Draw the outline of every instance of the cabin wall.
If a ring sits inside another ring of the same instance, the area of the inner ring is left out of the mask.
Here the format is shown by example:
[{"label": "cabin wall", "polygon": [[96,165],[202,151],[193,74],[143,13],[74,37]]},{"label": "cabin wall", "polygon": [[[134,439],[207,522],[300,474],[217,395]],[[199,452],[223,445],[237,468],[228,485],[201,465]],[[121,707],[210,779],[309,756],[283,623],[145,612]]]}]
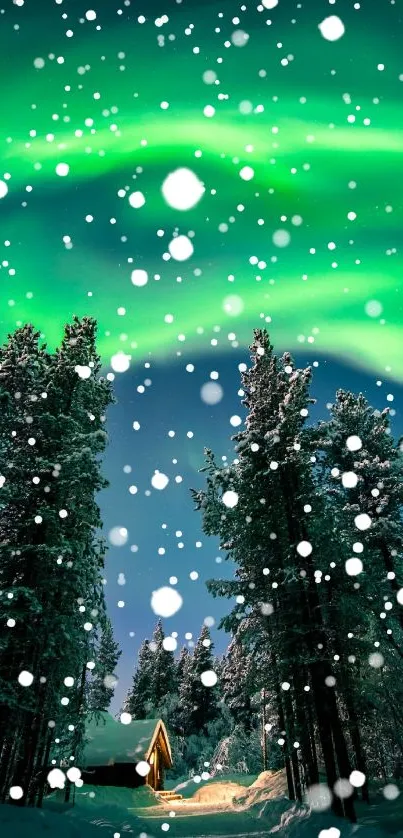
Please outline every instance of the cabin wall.
[{"label": "cabin wall", "polygon": [[112,786],[132,788],[136,788],[145,784],[146,778],[140,776],[136,770],[134,764],[116,764],[112,766],[102,766],[88,767],[82,771],[82,778],[85,783],[91,785]]}]

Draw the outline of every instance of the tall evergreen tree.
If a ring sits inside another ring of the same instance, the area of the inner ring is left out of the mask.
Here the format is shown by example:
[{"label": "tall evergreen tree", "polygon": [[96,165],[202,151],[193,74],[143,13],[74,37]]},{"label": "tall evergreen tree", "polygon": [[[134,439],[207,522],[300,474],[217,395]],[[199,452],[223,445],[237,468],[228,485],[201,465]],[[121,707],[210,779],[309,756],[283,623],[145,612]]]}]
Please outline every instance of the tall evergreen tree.
[{"label": "tall evergreen tree", "polygon": [[193,655],[187,650],[183,651],[180,660],[181,665],[180,674],[180,680],[178,684],[179,700],[178,725],[179,730],[182,737],[186,737],[192,730],[192,726],[190,721],[192,713],[194,709],[192,669],[192,661]]},{"label": "tall evergreen tree", "polygon": [[[1,622],[10,628],[0,637],[1,729],[0,793],[3,800],[19,761],[23,771],[22,755],[24,736],[29,734],[39,696],[39,685],[28,692],[18,685],[17,679],[21,671],[30,669],[27,662],[31,660],[38,641],[38,625],[42,609],[41,597],[35,585],[38,568],[35,556],[39,539],[32,511],[33,495],[36,491],[33,479],[37,472],[36,438],[43,411],[42,393],[46,390],[49,360],[44,347],[39,346],[39,334],[29,325],[9,336],[7,344],[0,350],[0,396],[2,407],[0,414],[0,436],[1,456],[0,471],[2,475],[0,518],[0,538],[1,544],[0,577],[3,594],[0,600]],[[42,548],[41,569],[47,559]]]},{"label": "tall evergreen tree", "polygon": [[[309,395],[310,369],[297,371],[288,352],[280,360],[275,356],[266,330],[255,330],[252,351],[252,368],[241,375],[247,410],[246,429],[235,435],[237,457],[232,465],[220,469],[210,451],[206,451],[207,490],[192,492],[197,507],[202,510],[204,532],[220,536],[221,546],[236,563],[235,581],[210,582],[212,594],[236,597],[236,606],[224,625],[235,633],[240,619],[251,614],[261,622],[270,654],[271,669],[277,695],[279,720],[284,733],[284,748],[290,797],[302,798],[301,760],[309,783],[317,781],[317,766],[310,735],[304,735],[303,725],[309,709],[314,712],[329,787],[333,790],[339,777],[349,777],[351,765],[336,692],[331,640],[323,611],[316,570],[320,569],[321,557],[337,552],[335,537],[329,525],[325,503],[315,498],[315,483],[312,473],[312,454],[303,427],[312,400]],[[333,805],[336,812],[355,819],[351,797],[343,801],[335,795]],[[299,741],[300,760],[293,742]],[[315,504],[315,517],[308,515]]]},{"label": "tall evergreen tree", "polygon": [[251,729],[253,723],[254,711],[252,707],[252,698],[255,682],[252,657],[248,648],[244,648],[239,633],[232,638],[228,648],[223,663],[220,681],[224,700],[230,710],[236,725],[240,725],[247,731]]},{"label": "tall evergreen tree", "polygon": [[106,616],[103,620],[100,639],[96,653],[96,665],[89,689],[89,710],[95,712],[104,712],[108,710],[111,701],[113,697],[116,678],[115,671],[119,659],[121,655],[121,651],[114,639],[112,625],[110,619]]},{"label": "tall evergreen tree", "polygon": [[213,646],[208,627],[204,625],[196,644],[192,655],[189,655],[184,668],[182,682],[180,686],[180,699],[184,733],[189,735],[206,731],[208,724],[219,716],[219,698],[216,686],[204,686],[204,673],[214,672]]},{"label": "tall evergreen tree", "polygon": [[144,719],[148,717],[152,706],[153,656],[148,639],[144,640],[139,649],[137,666],[133,678],[132,684],[127,696],[125,703],[125,709],[132,715],[134,719]]},{"label": "tall evergreen tree", "polygon": [[[397,761],[396,744],[401,755],[402,723],[397,717],[392,723],[392,705],[399,703],[399,684],[403,675],[403,617],[395,598],[403,583],[399,559],[403,545],[403,521],[401,513],[403,496],[403,459],[399,444],[395,444],[391,432],[388,410],[374,411],[363,396],[339,390],[336,394],[336,403],[330,407],[330,419],[309,431],[318,459],[318,492],[327,498],[339,537],[341,563],[345,581],[345,592],[332,613],[333,627],[338,627],[339,639],[336,643],[345,705],[355,757],[355,765],[366,774],[368,761],[365,755],[365,742],[372,737],[369,728],[373,728],[375,706],[385,728],[383,736],[390,740],[389,755],[394,753]],[[371,661],[374,644],[385,665],[376,668],[362,664],[362,660]],[[356,526],[363,515],[367,516],[366,528],[361,530]],[[347,664],[350,658],[357,662],[353,669]],[[351,577],[345,573],[344,566],[354,572]],[[388,688],[380,689],[380,677]],[[348,600],[347,588],[354,596]],[[394,672],[392,680],[386,675]],[[348,657],[346,661],[346,634]],[[373,648],[367,648],[369,639]]]},{"label": "tall evergreen tree", "polygon": [[174,652],[167,650],[164,646],[165,636],[163,630],[162,621],[158,620],[157,624],[154,630],[150,646],[153,658],[152,663],[151,700],[153,708],[160,708],[163,703],[166,696],[174,692],[175,688],[175,665]]},{"label": "tall evergreen tree", "polygon": [[157,715],[164,716],[165,704],[176,691],[177,687],[176,680],[176,665],[173,652],[168,650],[164,646],[165,637],[162,626],[162,621],[158,619],[151,641],[144,640],[139,650],[138,663],[126,701],[126,706],[129,712],[137,719],[153,717]]},{"label": "tall evergreen tree", "polygon": [[[351,550],[361,551],[366,565],[365,572],[368,578],[371,571],[378,593],[373,602],[378,615],[389,595],[393,607],[398,591],[403,587],[403,575],[400,558],[403,552],[403,522],[401,513],[403,501],[403,456],[400,442],[396,445],[392,436],[388,408],[381,412],[373,409],[361,393],[357,397],[352,393],[340,390],[336,394],[336,403],[331,407],[329,421],[320,423],[312,433],[314,444],[320,454],[323,471],[322,484],[327,494],[332,498],[334,511],[345,542]],[[403,609],[391,607],[383,631],[392,623],[396,632],[400,623],[399,640],[403,640]],[[370,517],[370,526],[362,532],[357,529],[356,516],[364,513]]]},{"label": "tall evergreen tree", "polygon": [[[96,626],[105,610],[102,573],[105,542],[95,534],[102,524],[94,495],[107,484],[100,474],[99,456],[106,445],[105,411],[112,400],[110,384],[100,376],[100,362],[96,349],[96,323],[89,318],[75,319],[67,328],[60,348],[52,356],[39,343],[39,336],[30,325],[16,331],[0,351],[0,397],[4,408],[0,420],[0,470],[5,479],[0,518],[2,549],[0,556],[0,577],[5,594],[0,609],[9,605],[4,615],[12,629],[1,641],[0,654],[1,704],[0,787],[2,800],[7,796],[10,783],[23,787],[22,803],[41,802],[52,737],[65,734],[66,726],[71,720],[69,756],[77,756],[82,738],[88,694],[86,665],[92,656]],[[33,680],[30,686],[18,686],[17,681],[22,671],[27,671]]]},{"label": "tall evergreen tree", "polygon": [[188,664],[189,658],[189,651],[187,647],[183,646],[181,650],[179,658],[176,665],[176,671],[175,675],[176,687],[178,693]]}]

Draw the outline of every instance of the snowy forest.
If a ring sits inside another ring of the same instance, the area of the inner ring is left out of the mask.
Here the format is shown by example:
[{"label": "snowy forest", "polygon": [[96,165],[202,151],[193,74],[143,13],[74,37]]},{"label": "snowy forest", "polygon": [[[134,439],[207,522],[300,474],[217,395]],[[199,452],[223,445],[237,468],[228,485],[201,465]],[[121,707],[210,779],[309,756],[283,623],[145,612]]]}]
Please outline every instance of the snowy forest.
[{"label": "snowy forest", "polygon": [[[229,637],[225,655],[216,657],[207,620],[192,650],[184,647],[177,658],[159,620],[152,637],[142,643],[130,690],[120,711],[134,719],[163,718],[169,730],[174,754],[174,778],[219,770],[253,774],[268,769],[285,769],[289,800],[326,799],[334,814],[354,822],[356,799],[370,800],[370,782],[381,779],[391,800],[403,775],[403,582],[401,563],[403,544],[403,445],[392,435],[388,410],[375,411],[362,395],[339,390],[325,420],[309,424],[311,369],[298,369],[289,353],[277,357],[266,330],[256,329],[251,349],[251,365],[242,375],[243,405],[248,409],[244,429],[235,434],[233,463],[220,465],[212,451],[205,449],[204,486],[189,493],[189,509],[201,514],[204,534],[217,537],[234,571],[229,579],[208,581],[210,595],[229,599],[228,612],[220,624]],[[17,329],[0,350],[0,615],[0,798],[3,803],[41,807],[51,785],[50,774],[56,768],[65,775],[65,801],[81,783],[79,767],[87,720],[108,709],[116,686],[115,672],[120,653],[106,609],[103,572],[106,547],[96,494],[107,486],[102,474],[102,457],[107,441],[107,410],[114,400],[110,382],[104,377],[96,345],[97,323],[91,318],[73,318],[56,353],[50,353],[31,324]]]}]

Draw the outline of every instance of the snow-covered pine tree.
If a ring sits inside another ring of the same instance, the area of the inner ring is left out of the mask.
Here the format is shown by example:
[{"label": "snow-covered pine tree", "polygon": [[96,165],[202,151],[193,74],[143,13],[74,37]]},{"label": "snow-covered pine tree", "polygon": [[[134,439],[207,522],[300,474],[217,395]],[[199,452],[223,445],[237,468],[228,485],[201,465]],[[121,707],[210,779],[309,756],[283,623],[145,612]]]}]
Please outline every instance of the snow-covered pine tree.
[{"label": "snow-covered pine tree", "polygon": [[[333,624],[337,623],[343,640],[336,649],[339,656],[344,698],[350,723],[350,735],[354,746],[356,767],[366,773],[365,743],[369,742],[374,724],[374,707],[379,717],[375,725],[384,727],[384,735],[389,741],[388,753],[393,754],[403,734],[402,723],[392,709],[399,704],[399,687],[403,674],[403,611],[395,598],[403,583],[400,560],[403,550],[403,521],[401,512],[403,496],[403,459],[400,444],[395,444],[391,431],[388,410],[375,411],[363,396],[339,390],[328,421],[320,423],[309,432],[319,462],[318,479],[318,493],[326,497],[338,535],[340,547],[332,572],[332,579],[338,568],[344,576],[344,594],[333,607]],[[393,679],[386,675],[391,672],[395,673]],[[350,670],[347,684],[346,667]],[[383,681],[388,688],[380,688]]]},{"label": "snow-covered pine tree", "polygon": [[180,671],[180,680],[178,685],[179,701],[178,724],[178,728],[182,737],[186,737],[190,733],[191,729],[190,719],[194,706],[193,693],[192,662],[193,654],[186,650],[182,650],[180,661],[181,666]]},{"label": "snow-covered pine tree", "polygon": [[110,618],[105,615],[102,621],[100,639],[98,639],[95,660],[95,666],[89,688],[89,711],[97,713],[107,711],[113,696],[116,683],[116,677],[115,672],[121,653],[118,643],[114,641],[113,630]]},{"label": "snow-covered pine tree", "polygon": [[220,681],[221,688],[224,700],[230,711],[235,723],[242,726],[246,731],[250,731],[253,724],[254,712],[252,705],[252,696],[255,691],[255,675],[252,657],[249,649],[243,645],[239,632],[231,640],[223,660]]},{"label": "snow-covered pine tree", "polygon": [[34,448],[35,439],[31,426],[37,427],[43,404],[42,392],[46,389],[48,358],[43,347],[39,347],[39,333],[31,326],[26,326],[9,335],[6,345],[0,349],[0,472],[1,476],[0,503],[0,540],[2,545],[0,560],[0,579],[2,594],[0,601],[1,623],[7,627],[0,636],[0,795],[2,800],[7,793],[23,744],[25,731],[30,729],[36,703],[34,690],[28,691],[18,684],[17,678],[23,670],[29,670],[25,661],[30,661],[37,639],[37,627],[42,608],[40,598],[35,588],[37,569],[34,560],[35,543],[39,539],[32,513],[33,476],[36,472],[37,457]]},{"label": "snow-covered pine tree", "polygon": [[214,666],[213,645],[208,627],[203,625],[200,635],[184,669],[182,682],[180,690],[181,710],[185,735],[198,734],[206,730],[209,723],[218,718],[220,712],[218,691],[216,686],[205,686],[202,679],[205,673],[214,672]]},{"label": "snow-covered pine tree", "polygon": [[[309,783],[318,774],[308,736],[304,737],[301,728],[310,708],[314,714],[314,725],[318,731],[329,786],[332,791],[338,778],[349,777],[351,765],[336,696],[329,636],[322,614],[321,601],[315,574],[319,561],[328,551],[333,538],[324,504],[315,503],[315,517],[309,515],[314,502],[315,486],[312,474],[312,453],[302,431],[312,400],[309,395],[310,370],[296,370],[291,357],[287,352],[280,361],[274,354],[267,331],[255,330],[252,351],[252,368],[241,375],[247,410],[246,429],[235,435],[237,457],[231,466],[219,468],[210,450],[206,452],[207,490],[192,492],[197,507],[202,510],[204,532],[220,536],[221,546],[236,563],[235,580],[227,582],[211,582],[209,587],[214,595],[235,597],[234,619],[226,622],[233,631],[235,621],[251,614],[262,621],[276,686],[286,759],[290,760],[293,769],[288,774],[290,796],[301,798],[301,780],[296,740]],[[352,798],[342,801],[335,795],[333,802],[334,810],[355,820]]]},{"label": "snow-covered pine tree", "polygon": [[137,666],[133,678],[132,685],[125,700],[125,708],[135,719],[142,719],[160,716],[167,722],[177,715],[177,699],[178,685],[177,664],[175,660],[173,651],[166,649],[164,644],[165,638],[161,620],[158,620],[151,640],[144,640],[140,647]]},{"label": "snow-covered pine tree", "polygon": [[71,655],[76,652],[75,701],[79,709],[75,721],[70,745],[71,755],[77,758],[82,744],[88,701],[87,662],[93,660],[97,626],[102,624],[105,613],[104,589],[102,575],[106,542],[97,534],[102,526],[96,494],[108,485],[100,470],[100,457],[106,445],[107,437],[105,430],[106,410],[113,401],[111,385],[101,374],[101,362],[96,345],[97,324],[95,320],[86,317],[81,320],[76,317],[67,326],[59,349],[51,357],[51,375],[48,390],[49,408],[57,422],[58,432],[63,437],[63,445],[60,449],[59,473],[55,482],[55,509],[62,503],[68,514],[62,518],[62,566],[66,563],[67,576],[62,589],[69,592],[64,598],[70,630]]},{"label": "snow-covered pine tree", "polygon": [[[377,614],[384,609],[385,602],[389,602],[387,619],[384,623],[384,631],[392,625],[401,645],[403,637],[396,624],[403,630],[403,609],[396,605],[396,595],[403,586],[403,574],[401,566],[401,557],[403,553],[403,519],[401,513],[403,502],[403,456],[401,443],[396,444],[391,433],[390,421],[388,408],[381,412],[372,408],[363,395],[339,390],[336,394],[336,401],[330,409],[330,419],[326,422],[321,422],[312,434],[320,453],[326,479],[325,490],[333,500],[338,522],[349,550],[362,557],[366,574],[371,566],[379,594],[373,605]],[[371,519],[365,529],[358,529],[356,518],[364,513]]]},{"label": "snow-covered pine tree", "polygon": [[155,627],[150,645],[152,656],[151,702],[154,709],[161,708],[165,698],[174,692],[176,687],[175,678],[175,670],[176,666],[173,651],[167,650],[164,646],[165,637],[161,619],[159,619]]},{"label": "snow-covered pine tree", "polygon": [[153,667],[153,653],[150,648],[150,641],[144,640],[139,649],[137,666],[133,678],[132,683],[125,701],[125,710],[131,714],[134,719],[144,719],[148,717],[153,706],[152,699]]},{"label": "snow-covered pine tree", "polygon": [[[6,502],[0,509],[0,530],[5,548],[0,559],[2,583],[8,605],[9,633],[0,659],[8,661],[9,691],[2,689],[2,717],[8,720],[3,730],[0,763],[2,800],[7,797],[10,784],[22,786],[23,792],[21,803],[41,802],[49,761],[52,735],[66,741],[69,758],[77,756],[83,733],[87,699],[86,664],[91,660],[96,627],[104,610],[102,573],[105,543],[95,535],[101,524],[95,494],[106,485],[100,474],[99,456],[106,445],[105,411],[112,400],[110,384],[100,377],[100,360],[96,351],[96,323],[89,318],[75,319],[67,328],[60,348],[52,356],[38,344],[39,335],[29,325],[11,335],[0,353],[1,375],[1,399],[6,408],[0,421],[1,473],[6,469]],[[16,681],[23,670],[33,682],[28,686],[19,686]],[[9,439],[12,428],[14,432],[11,452]],[[15,713],[13,701],[19,706]]]},{"label": "snow-covered pine tree", "polygon": [[179,658],[176,665],[176,671],[175,675],[176,689],[179,693],[183,677],[188,663],[189,657],[189,649],[184,645],[181,650]]}]

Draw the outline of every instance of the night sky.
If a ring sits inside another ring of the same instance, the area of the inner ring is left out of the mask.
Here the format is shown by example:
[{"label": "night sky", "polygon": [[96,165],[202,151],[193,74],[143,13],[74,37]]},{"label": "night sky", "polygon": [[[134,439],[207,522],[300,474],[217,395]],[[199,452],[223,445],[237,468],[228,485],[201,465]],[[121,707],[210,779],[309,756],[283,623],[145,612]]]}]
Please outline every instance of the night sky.
[{"label": "night sky", "polygon": [[[110,547],[105,574],[108,605],[122,651],[116,710],[129,684],[139,642],[150,633],[156,619],[150,607],[151,591],[175,577],[184,601],[182,609],[165,623],[166,632],[177,632],[180,647],[188,631],[196,637],[206,616],[220,617],[226,604],[212,600],[205,590],[205,579],[232,570],[220,562],[218,544],[202,535],[188,488],[202,486],[203,446],[211,446],[219,457],[233,457],[231,416],[245,417],[237,392],[240,386],[239,364],[247,362],[253,327],[266,326],[279,353],[290,348],[299,364],[315,364],[313,393],[318,399],[309,421],[323,417],[337,387],[364,391],[375,407],[392,407],[395,432],[400,433],[403,386],[401,242],[402,232],[403,64],[401,2],[290,0],[251,2],[196,0],[14,0],[0,0],[0,66],[2,115],[0,121],[0,336],[31,320],[54,349],[71,315],[92,315],[99,321],[99,346],[107,374],[114,374],[118,404],[110,410],[105,472],[111,484],[100,498],[106,536],[114,526],[128,529],[126,544]],[[153,488],[150,480],[157,469],[170,479],[163,491]],[[217,649],[223,651],[227,638],[212,630]]]}]

